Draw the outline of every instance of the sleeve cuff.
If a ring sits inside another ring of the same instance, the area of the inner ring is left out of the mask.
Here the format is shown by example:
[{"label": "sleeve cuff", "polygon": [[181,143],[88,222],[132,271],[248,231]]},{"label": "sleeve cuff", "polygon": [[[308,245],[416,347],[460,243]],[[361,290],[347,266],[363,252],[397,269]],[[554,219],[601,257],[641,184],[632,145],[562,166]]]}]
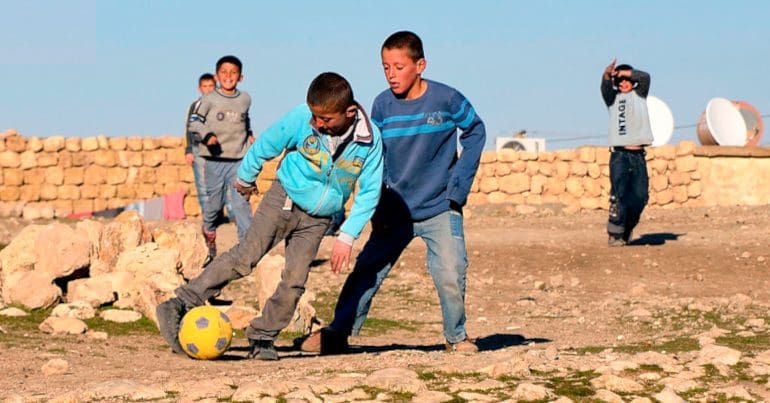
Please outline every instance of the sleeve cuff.
[{"label": "sleeve cuff", "polygon": [[237,177],[236,180],[238,184],[244,187],[252,187],[256,184],[255,183],[251,182],[248,182],[244,180],[239,177]]},{"label": "sleeve cuff", "polygon": [[352,246],[355,239],[352,235],[343,232],[339,232],[341,233],[337,236],[337,240],[342,242],[348,245]]}]

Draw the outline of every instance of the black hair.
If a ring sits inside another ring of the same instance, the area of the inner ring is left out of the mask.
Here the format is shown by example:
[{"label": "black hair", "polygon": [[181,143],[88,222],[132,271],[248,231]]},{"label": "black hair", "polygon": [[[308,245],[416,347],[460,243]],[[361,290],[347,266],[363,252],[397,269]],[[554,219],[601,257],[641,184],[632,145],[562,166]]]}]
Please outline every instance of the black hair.
[{"label": "black hair", "polygon": [[424,58],[424,51],[422,41],[418,35],[409,31],[401,31],[394,33],[387,38],[383,44],[381,50],[390,49],[403,49],[407,50],[411,59],[416,62],[419,60]]},{"label": "black hair", "polygon": [[[616,76],[613,80],[615,86],[619,85],[621,81],[626,80],[630,81],[633,86],[634,82],[630,76],[626,76],[620,77]],[[614,69],[617,71],[633,71],[633,67],[631,65],[627,64],[620,64]]]},{"label": "black hair", "polygon": [[633,68],[631,65],[627,64],[620,64],[614,69],[620,71],[633,70]]},{"label": "black hair", "polygon": [[215,81],[215,80],[214,76],[210,73],[204,73],[199,77],[198,84],[200,85],[205,81]]},{"label": "black hair", "polygon": [[225,63],[229,63],[237,66],[240,72],[242,72],[242,63],[237,57],[230,55],[226,55],[228,56],[224,56],[217,61],[216,66],[216,71],[218,72],[221,66]]},{"label": "black hair", "polygon": [[339,74],[332,72],[324,72],[317,76],[311,83],[308,89],[307,96],[307,101],[308,105],[320,107],[331,111],[342,112],[355,103],[352,88],[347,80]]}]

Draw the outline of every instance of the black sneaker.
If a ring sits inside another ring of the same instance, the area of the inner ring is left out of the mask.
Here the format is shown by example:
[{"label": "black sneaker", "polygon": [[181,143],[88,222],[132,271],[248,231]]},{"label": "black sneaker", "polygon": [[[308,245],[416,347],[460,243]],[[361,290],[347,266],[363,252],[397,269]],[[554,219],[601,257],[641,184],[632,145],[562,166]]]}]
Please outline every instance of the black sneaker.
[{"label": "black sneaker", "polygon": [[273,340],[255,340],[249,339],[249,349],[248,358],[260,360],[273,361],[279,359],[277,352],[275,348]]},{"label": "black sneaker", "polygon": [[156,307],[156,313],[160,334],[171,347],[173,352],[179,354],[185,354],[178,339],[178,335],[180,327],[180,322],[189,309],[186,306],[183,301],[176,297],[168,300],[160,304]]}]

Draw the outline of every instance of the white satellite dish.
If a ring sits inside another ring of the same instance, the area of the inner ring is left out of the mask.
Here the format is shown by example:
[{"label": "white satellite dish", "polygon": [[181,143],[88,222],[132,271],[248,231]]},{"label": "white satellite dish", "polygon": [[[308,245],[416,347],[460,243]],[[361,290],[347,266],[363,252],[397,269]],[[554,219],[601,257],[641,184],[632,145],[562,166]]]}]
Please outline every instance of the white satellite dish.
[{"label": "white satellite dish", "polygon": [[746,138],[747,132],[746,123],[738,108],[731,101],[724,98],[717,97],[710,100],[697,125],[697,134],[702,144],[707,145],[742,146],[746,144]]},{"label": "white satellite dish", "polygon": [[652,146],[661,146],[667,144],[671,139],[674,128],[674,120],[672,112],[666,103],[660,99],[654,96],[647,96],[647,105],[649,116],[651,129],[653,136],[653,141]]}]

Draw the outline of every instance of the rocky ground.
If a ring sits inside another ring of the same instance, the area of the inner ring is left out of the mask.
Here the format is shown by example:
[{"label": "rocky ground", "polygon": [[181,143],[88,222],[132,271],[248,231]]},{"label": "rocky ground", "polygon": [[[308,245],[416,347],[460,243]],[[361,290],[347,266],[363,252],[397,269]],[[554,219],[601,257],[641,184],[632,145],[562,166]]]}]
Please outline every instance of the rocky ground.
[{"label": "rocky ground", "polygon": [[[770,207],[675,209],[648,209],[637,231],[633,246],[608,248],[604,231],[605,212],[565,214],[557,207],[529,208],[498,205],[473,207],[467,212],[466,235],[470,258],[467,299],[468,329],[482,350],[473,356],[444,353],[438,300],[424,265],[425,246],[419,241],[412,242],[375,299],[364,333],[352,339],[353,353],[340,356],[303,355],[291,347],[295,334],[283,334],[279,342],[281,359],[275,363],[246,360],[246,342],[241,331],[224,357],[215,361],[197,361],[172,354],[148,320],[119,325],[99,319],[87,321],[90,329],[107,333],[106,340],[87,336],[50,336],[37,329],[49,312],[32,312],[23,317],[0,317],[0,398],[10,402],[43,401],[331,401],[593,401],[770,401],[770,286]],[[328,321],[345,275],[332,275],[327,261],[332,239],[326,239],[308,283],[320,319]],[[254,292],[243,279],[225,290],[221,299],[255,301]],[[5,221],[0,230],[0,243],[7,243],[24,222]],[[234,227],[226,225],[219,240],[222,251],[234,242]]]}]

